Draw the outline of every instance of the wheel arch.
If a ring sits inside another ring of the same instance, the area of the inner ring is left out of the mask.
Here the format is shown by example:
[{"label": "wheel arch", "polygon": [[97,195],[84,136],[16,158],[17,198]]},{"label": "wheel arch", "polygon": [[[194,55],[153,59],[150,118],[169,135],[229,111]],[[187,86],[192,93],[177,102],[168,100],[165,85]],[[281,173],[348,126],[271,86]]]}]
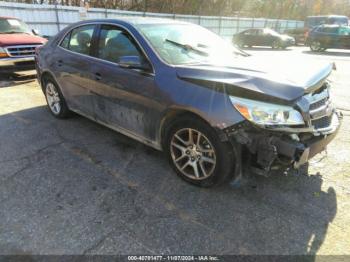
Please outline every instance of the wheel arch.
[{"label": "wheel arch", "polygon": [[158,135],[158,141],[159,141],[162,148],[163,150],[165,144],[164,144],[166,140],[167,134],[170,129],[175,121],[183,119],[195,119],[200,121],[215,129],[211,124],[210,122],[205,119],[206,118],[200,115],[202,114],[186,109],[169,109],[164,115],[161,120],[160,123],[160,127]]},{"label": "wheel arch", "polygon": [[43,93],[45,90],[44,91],[45,86],[45,79],[50,78],[52,79],[57,83],[53,74],[49,71],[46,71],[42,72],[42,73],[40,77],[40,83]]}]

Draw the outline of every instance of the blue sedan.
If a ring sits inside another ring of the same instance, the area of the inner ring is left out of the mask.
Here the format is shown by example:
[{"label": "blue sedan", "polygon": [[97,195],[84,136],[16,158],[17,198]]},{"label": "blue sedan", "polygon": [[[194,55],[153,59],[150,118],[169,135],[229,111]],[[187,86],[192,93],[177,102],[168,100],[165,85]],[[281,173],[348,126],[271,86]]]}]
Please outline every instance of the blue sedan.
[{"label": "blue sedan", "polygon": [[259,60],[237,49],[214,33],[197,25],[171,20],[142,18],[84,21],[71,25],[63,30],[37,51],[36,64],[39,82],[45,95],[50,112],[57,118],[66,118],[75,112],[157,149],[164,151],[176,173],[185,180],[198,186],[206,187],[213,186],[232,179],[239,179],[246,168],[264,176],[272,169],[298,168],[323,149],[335,136],[339,128],[341,116],[329,100],[329,85],[327,78],[331,72],[333,65],[319,63],[311,66],[305,62],[286,68]]}]

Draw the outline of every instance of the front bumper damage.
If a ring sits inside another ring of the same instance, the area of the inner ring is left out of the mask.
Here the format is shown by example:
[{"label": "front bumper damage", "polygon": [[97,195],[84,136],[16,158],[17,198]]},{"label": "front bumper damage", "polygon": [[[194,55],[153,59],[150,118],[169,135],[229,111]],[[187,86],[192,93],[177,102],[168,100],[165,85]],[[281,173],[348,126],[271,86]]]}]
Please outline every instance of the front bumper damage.
[{"label": "front bumper damage", "polygon": [[248,168],[255,173],[262,175],[267,176],[271,170],[277,170],[294,168],[297,169],[308,162],[312,158],[319,153],[325,150],[327,146],[336,136],[341,126],[342,114],[336,111],[333,116],[333,120],[330,128],[325,133],[307,133],[299,132],[291,133],[289,129],[287,133],[281,129],[277,131],[269,130],[255,126],[247,121],[238,124],[225,130],[231,142],[240,146],[243,169]]}]

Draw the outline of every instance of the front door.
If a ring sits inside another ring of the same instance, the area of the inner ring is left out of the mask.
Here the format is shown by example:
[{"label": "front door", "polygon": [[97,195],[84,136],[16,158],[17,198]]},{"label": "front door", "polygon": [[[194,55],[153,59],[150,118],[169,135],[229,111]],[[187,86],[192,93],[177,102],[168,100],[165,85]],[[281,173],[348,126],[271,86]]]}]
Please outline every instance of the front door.
[{"label": "front door", "polygon": [[[124,30],[114,25],[102,25],[99,31],[99,35],[97,43],[98,47],[95,53],[97,58],[93,65],[93,71],[94,83],[92,93],[94,111],[98,120],[131,134],[146,138],[151,140],[155,139],[155,128],[156,115],[159,109],[154,99],[155,91],[156,87],[150,63],[146,59],[141,50],[131,36]],[[149,65],[149,70],[144,70],[128,68],[124,68],[118,65],[120,58],[126,56],[138,56],[140,60]]]}]

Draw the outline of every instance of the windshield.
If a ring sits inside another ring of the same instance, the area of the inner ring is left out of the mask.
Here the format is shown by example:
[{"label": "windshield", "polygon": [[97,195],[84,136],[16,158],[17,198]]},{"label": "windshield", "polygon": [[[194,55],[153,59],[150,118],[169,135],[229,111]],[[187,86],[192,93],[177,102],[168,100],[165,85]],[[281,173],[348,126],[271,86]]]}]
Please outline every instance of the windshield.
[{"label": "windshield", "polygon": [[31,33],[31,32],[28,26],[23,22],[19,20],[10,18],[6,19],[2,19],[4,18],[0,19],[0,33],[4,34],[5,33]]},{"label": "windshield", "polygon": [[348,23],[348,18],[339,16],[340,17],[334,17],[321,16],[317,17],[308,17],[306,22],[306,26],[309,27],[313,27],[324,24],[334,24],[347,25]]},{"label": "windshield", "polygon": [[348,23],[348,18],[346,17],[330,17],[327,21],[328,24],[332,24],[347,25]]},{"label": "windshield", "polygon": [[236,48],[231,44],[212,32],[200,26],[188,24],[149,24],[145,25],[139,25],[138,27],[142,34],[147,38],[154,49],[163,60],[172,65],[189,64],[220,64],[220,65],[229,63],[239,55],[245,55],[243,52]]},{"label": "windshield", "polygon": [[279,33],[271,29],[267,28],[265,28],[263,32],[265,33],[263,34],[269,34],[275,36],[281,36]]}]

